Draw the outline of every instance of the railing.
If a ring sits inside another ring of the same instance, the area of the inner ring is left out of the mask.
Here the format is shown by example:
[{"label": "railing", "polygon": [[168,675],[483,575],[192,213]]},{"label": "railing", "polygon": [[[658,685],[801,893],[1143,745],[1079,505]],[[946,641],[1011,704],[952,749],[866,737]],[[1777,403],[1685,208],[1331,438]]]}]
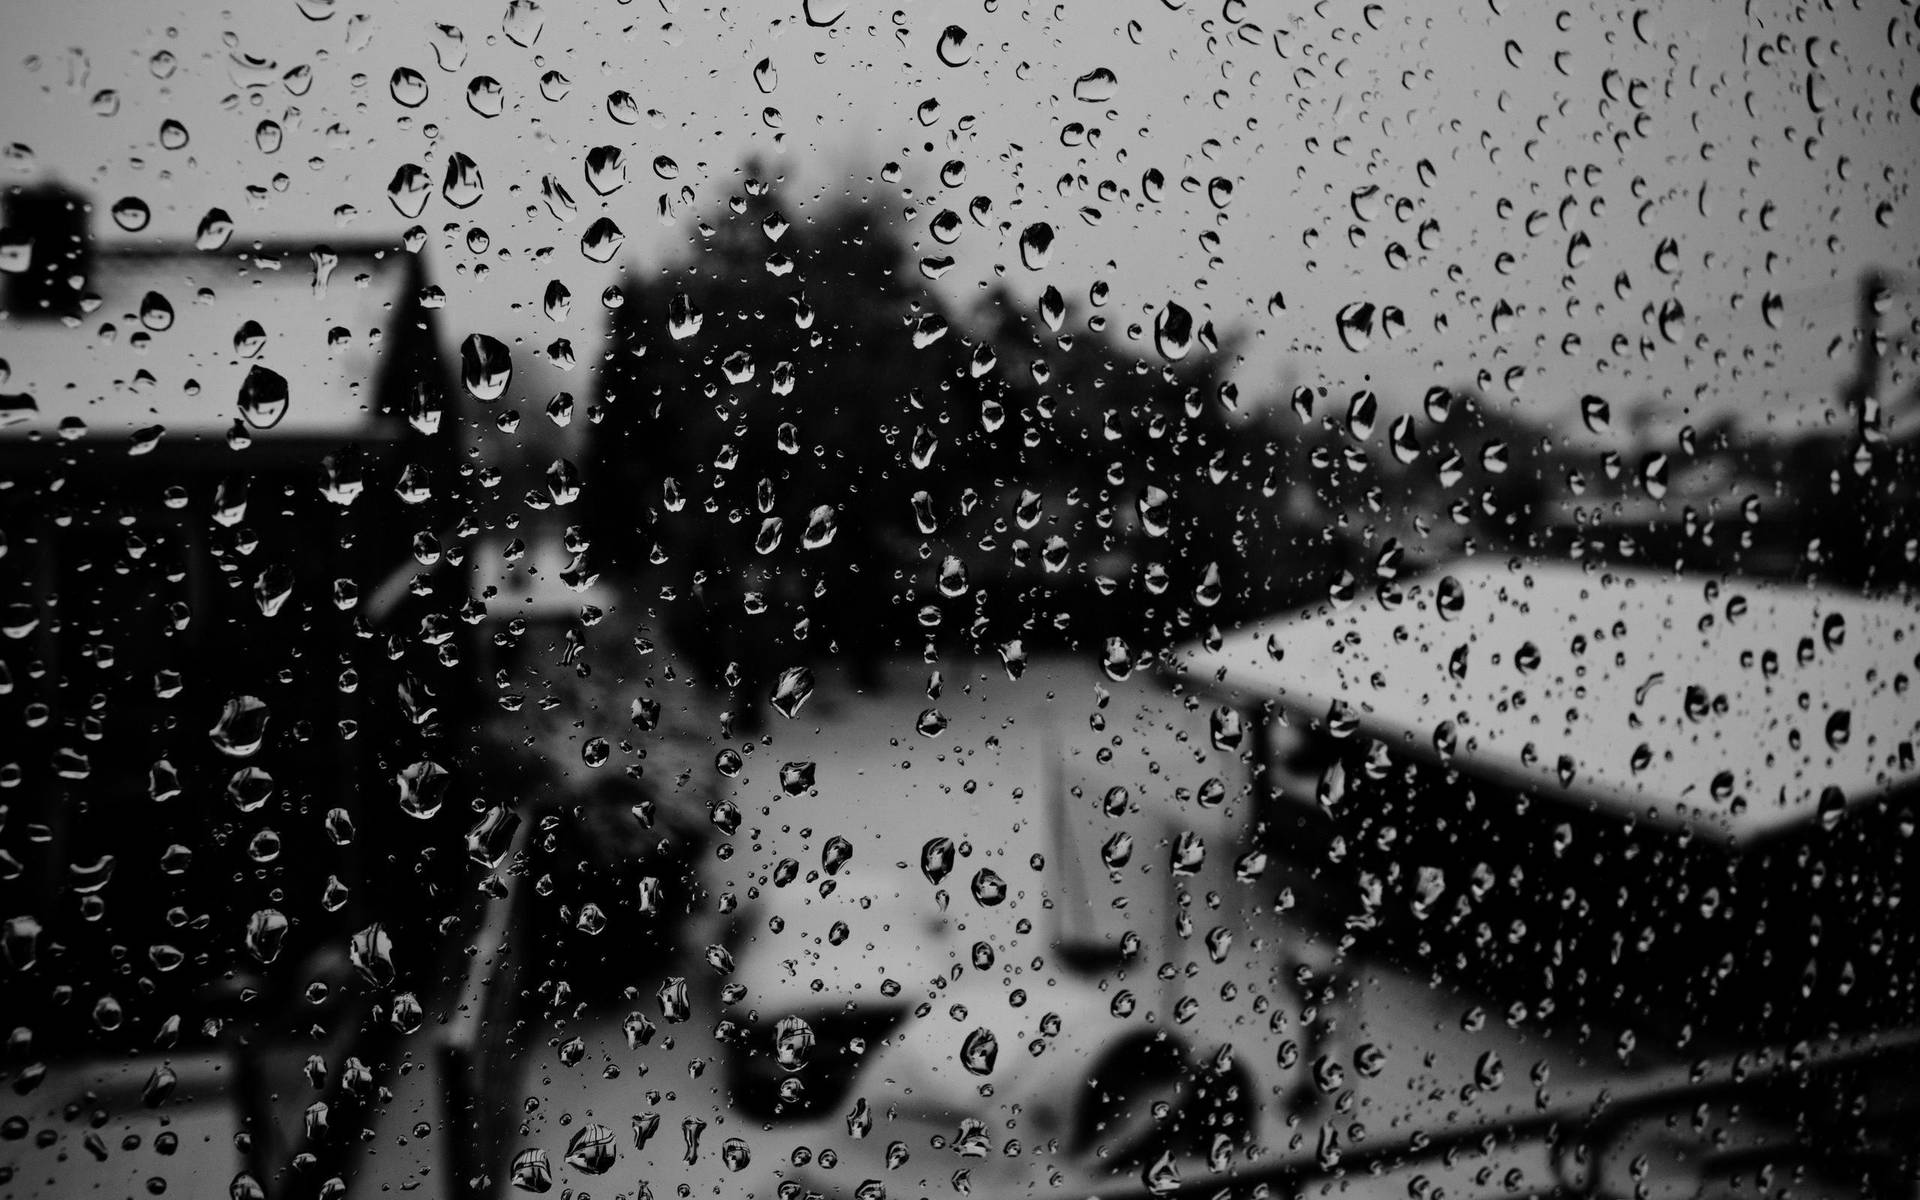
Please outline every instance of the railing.
[{"label": "railing", "polygon": [[[1852,1195],[1884,1198],[1920,1195],[1920,1151],[1912,1132],[1920,1126],[1920,1028],[1815,1046],[1770,1049],[1573,1087],[1528,1115],[1421,1131],[1381,1144],[1344,1145],[1324,1132],[1315,1147],[1239,1172],[1187,1180],[1172,1188],[1139,1188],[1138,1200],[1216,1200],[1222,1197],[1306,1195],[1319,1187],[1366,1180],[1370,1195],[1405,1194],[1420,1200],[1548,1194],[1626,1200],[1651,1177],[1655,1195],[1696,1196],[1717,1177],[1786,1163],[1823,1172]],[[1127,1200],[1127,1191],[1101,1187],[1106,1200]]]}]

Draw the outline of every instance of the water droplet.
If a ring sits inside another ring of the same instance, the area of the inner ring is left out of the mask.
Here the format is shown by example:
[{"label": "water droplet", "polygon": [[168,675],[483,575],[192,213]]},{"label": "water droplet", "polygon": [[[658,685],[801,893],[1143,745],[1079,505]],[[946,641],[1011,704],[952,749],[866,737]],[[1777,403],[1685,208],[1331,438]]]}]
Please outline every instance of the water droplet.
[{"label": "water droplet", "polygon": [[625,234],[610,218],[600,217],[594,221],[582,235],[580,245],[583,256],[596,263],[609,262],[618,252],[625,239]]},{"label": "water droplet", "polygon": [[510,1181],[517,1190],[537,1194],[548,1192],[552,1187],[552,1171],[550,1162],[544,1150],[535,1148],[523,1151],[514,1158],[510,1170]]},{"label": "water droplet", "polygon": [[466,49],[463,31],[453,25],[442,23],[434,23],[430,37],[430,43],[435,55],[437,64],[442,71],[451,72],[459,70],[466,60]]},{"label": "water droplet", "polygon": [[984,906],[991,907],[996,906],[1004,901],[1008,893],[1008,888],[1004,880],[990,868],[982,868],[976,872],[971,881],[970,889],[977,902]]},{"label": "water droplet", "polygon": [[938,836],[927,841],[923,846],[921,854],[921,869],[926,878],[936,886],[952,871],[956,860],[957,848],[952,839],[944,836]]},{"label": "water droplet", "polygon": [[208,734],[213,745],[222,753],[234,758],[248,758],[257,753],[263,743],[269,719],[269,709],[265,702],[256,696],[242,695],[225,701],[221,715]]},{"label": "water droplet", "polygon": [[1048,264],[1054,240],[1054,231],[1050,223],[1036,222],[1026,227],[1020,237],[1018,245],[1022,263],[1029,270],[1038,271],[1044,269]]},{"label": "water droplet", "polygon": [[544,25],[544,13],[536,0],[510,0],[502,20],[502,29],[510,41],[523,48],[530,48],[538,40]]},{"label": "water droplet", "polygon": [[1155,316],[1153,330],[1155,345],[1160,354],[1171,362],[1185,358],[1193,343],[1194,326],[1191,314],[1177,302],[1167,301]]},{"label": "water droplet", "polygon": [[195,237],[195,248],[204,251],[213,251],[221,249],[229,239],[233,231],[233,220],[223,209],[211,208],[197,226]]},{"label": "water droplet", "polygon": [[570,1139],[565,1157],[568,1164],[577,1170],[590,1175],[605,1174],[614,1164],[617,1157],[617,1147],[614,1134],[610,1127],[596,1123],[590,1123],[581,1127]]},{"label": "water droplet", "polygon": [[395,69],[390,77],[389,90],[394,101],[406,108],[415,108],[424,103],[430,94],[426,78],[416,70],[404,66]]},{"label": "water droplet", "polygon": [[589,151],[585,159],[584,170],[585,178],[589,186],[596,194],[607,195],[617,190],[627,182],[627,163],[621,150],[614,146],[598,146]]},{"label": "water droplet", "polygon": [[782,715],[790,719],[796,716],[814,690],[815,682],[811,669],[805,666],[785,668],[779,676],[772,696],[772,704]]},{"label": "water droplet", "polygon": [[1589,394],[1582,397],[1580,403],[1581,416],[1586,427],[1591,433],[1602,434],[1608,432],[1610,425],[1610,406],[1606,400],[1598,396]]},{"label": "water droplet", "polygon": [[397,776],[400,808],[417,819],[429,819],[438,812],[444,802],[451,776],[444,768],[429,760],[420,760],[403,769]]},{"label": "water droplet", "polygon": [[845,0],[803,0],[803,13],[808,24],[815,27],[828,27],[838,21],[844,13],[846,8]]},{"label": "water droplet", "polygon": [[461,152],[454,152],[449,155],[442,183],[442,193],[447,202],[456,208],[464,209],[476,203],[484,194],[484,183],[478,167],[472,158]]},{"label": "water droplet", "polygon": [[1104,103],[1113,99],[1117,92],[1117,79],[1113,71],[1104,67],[1097,67],[1074,79],[1072,93],[1077,100],[1090,103]]},{"label": "water droplet", "polygon": [[471,110],[484,118],[492,119],[499,116],[504,108],[504,90],[499,81],[487,75],[478,75],[470,81],[466,90],[467,102]]},{"label": "water droplet", "polygon": [[278,910],[268,908],[256,911],[249,918],[245,934],[245,942],[249,952],[262,964],[271,963],[277,958],[283,948],[285,937],[291,924],[288,918]]},{"label": "water droplet", "polygon": [[999,1048],[997,1038],[993,1032],[985,1027],[979,1027],[970,1032],[963,1043],[961,1053],[962,1064],[969,1073],[980,1076],[990,1075],[994,1068]]},{"label": "water droplet", "polygon": [[641,114],[638,102],[631,94],[623,90],[617,90],[607,95],[606,108],[610,116],[617,122],[624,125],[632,125],[640,119]]},{"label": "water droplet", "polygon": [[387,193],[390,201],[398,213],[409,219],[416,218],[422,213],[431,193],[431,180],[424,168],[415,163],[406,163],[398,168],[389,183]]},{"label": "water droplet", "polygon": [[668,326],[671,336],[678,341],[698,334],[703,322],[703,314],[693,300],[684,292],[679,292],[668,303]]},{"label": "water droplet", "polygon": [[261,430],[273,429],[284,417],[290,405],[288,381],[276,372],[258,364],[251,366],[240,387],[237,399],[241,417],[249,427]]},{"label": "water droplet", "polygon": [[936,52],[942,63],[950,67],[960,67],[971,61],[973,51],[970,36],[964,28],[956,25],[949,25],[943,31],[937,40]]},{"label": "water droplet", "polygon": [[507,347],[495,338],[475,332],[461,343],[462,382],[468,392],[481,402],[493,402],[504,394],[512,379],[512,363]]},{"label": "water droplet", "polygon": [[144,201],[136,197],[128,196],[116,201],[110,209],[111,216],[116,225],[128,232],[138,232],[146,228],[151,218],[150,209]]},{"label": "water droplet", "polygon": [[1370,302],[1354,302],[1346,305],[1339,310],[1336,317],[1336,325],[1342,343],[1349,351],[1357,353],[1364,351],[1369,346],[1374,323],[1375,309]]}]

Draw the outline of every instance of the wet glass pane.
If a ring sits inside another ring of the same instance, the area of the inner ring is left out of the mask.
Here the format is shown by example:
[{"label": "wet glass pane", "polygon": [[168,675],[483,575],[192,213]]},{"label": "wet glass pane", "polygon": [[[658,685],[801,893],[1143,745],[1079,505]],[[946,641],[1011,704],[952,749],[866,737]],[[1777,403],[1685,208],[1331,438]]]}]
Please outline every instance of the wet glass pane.
[{"label": "wet glass pane", "polygon": [[1920,948],[1912,886],[1920,668],[1920,215],[1913,196],[1920,18],[1910,3],[1606,6],[1202,2],[698,5],[279,1],[222,9],[73,2],[0,16],[0,1196],[903,1198],[909,1197],[1910,1197],[1919,1178]]}]

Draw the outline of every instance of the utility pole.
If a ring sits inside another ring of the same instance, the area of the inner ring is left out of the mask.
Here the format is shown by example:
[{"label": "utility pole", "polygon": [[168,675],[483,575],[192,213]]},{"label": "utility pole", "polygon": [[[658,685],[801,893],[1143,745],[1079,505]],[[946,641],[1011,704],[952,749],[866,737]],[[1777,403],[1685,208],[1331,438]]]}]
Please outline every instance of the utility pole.
[{"label": "utility pole", "polygon": [[1857,283],[1855,329],[1858,340],[1853,371],[1840,390],[1841,407],[1851,416],[1852,429],[1837,465],[1837,515],[1822,535],[1828,546],[1827,563],[1833,580],[1864,589],[1874,582],[1874,564],[1885,538],[1884,523],[1887,516],[1880,492],[1883,485],[1878,468],[1879,407],[1875,397],[1880,373],[1879,306],[1888,281],[1880,271],[1869,269]]}]

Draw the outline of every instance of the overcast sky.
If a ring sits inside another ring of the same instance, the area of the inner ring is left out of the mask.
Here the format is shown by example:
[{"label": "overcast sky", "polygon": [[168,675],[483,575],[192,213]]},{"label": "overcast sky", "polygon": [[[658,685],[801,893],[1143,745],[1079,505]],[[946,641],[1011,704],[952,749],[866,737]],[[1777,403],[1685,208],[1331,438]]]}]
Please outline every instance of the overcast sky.
[{"label": "overcast sky", "polygon": [[[185,237],[215,205],[236,218],[235,248],[252,238],[395,236],[409,224],[385,195],[397,167],[421,163],[436,186],[422,216],[449,337],[485,330],[515,346],[524,396],[586,388],[604,318],[595,298],[619,269],[652,272],[688,253],[698,214],[739,186],[738,164],[756,154],[812,205],[848,198],[912,203],[921,252],[956,256],[939,285],[966,304],[1001,275],[1024,297],[1052,282],[1076,298],[1104,279],[1112,328],[1149,327],[1168,298],[1246,338],[1242,390],[1259,395],[1285,380],[1378,388],[1391,407],[1431,384],[1474,380],[1577,433],[1579,396],[1597,392],[1622,413],[1651,398],[1665,428],[1731,409],[1751,423],[1818,424],[1847,357],[1829,350],[1850,324],[1854,278],[1869,265],[1920,272],[1920,208],[1912,194],[1920,25],[1911,6],[1701,2],[1599,12],[1515,0],[1376,4],[1083,3],[847,4],[830,26],[809,24],[798,2],[720,6],[665,0],[546,4],[511,37],[505,1],[265,0],[222,12],[203,5],[66,0],[0,9],[0,140],[11,144],[9,178],[54,174],[107,200],[138,195],[155,214],[140,239]],[[1334,314],[1360,301],[1403,309],[1407,331],[1354,352],[1341,344]],[[927,221],[980,195],[992,200],[991,224],[937,247]],[[627,154],[629,183],[603,199],[583,179],[586,152],[604,144]],[[458,210],[437,189],[452,151],[478,163],[485,193]],[[614,265],[583,258],[579,236],[601,214],[628,236]],[[1035,220],[1052,223],[1058,240],[1043,271],[1022,266],[1016,239]],[[581,360],[571,378],[531,368],[554,336],[571,337]],[[557,327],[539,314],[540,289],[556,277],[576,293],[571,318]],[[469,84],[482,74],[499,82],[501,114],[487,119],[468,106]],[[579,216],[563,224],[540,199],[548,173],[579,203]],[[425,77],[426,100],[405,108],[390,89],[398,67]],[[1074,80],[1100,68],[1114,74],[1112,94],[1077,100]],[[1144,200],[1141,174],[1155,167],[1167,178],[1163,197]],[[632,124],[609,112],[610,92],[633,96]],[[943,188],[937,172],[950,159],[964,163],[964,182]],[[1910,335],[1915,304],[1902,296],[1890,320]],[[185,147],[162,146],[166,119],[186,126]],[[1760,314],[1767,292],[1782,297],[1777,331]],[[546,71],[568,77],[564,97],[542,96]],[[939,43],[948,25],[967,35],[944,62]],[[285,131],[270,153],[256,133],[270,119]],[[1207,193],[1216,177],[1232,185],[1222,208]],[[469,227],[487,231],[485,253],[467,249]],[[678,165],[670,182],[652,169],[658,155]],[[879,178],[887,161],[903,164],[898,184]]]}]

